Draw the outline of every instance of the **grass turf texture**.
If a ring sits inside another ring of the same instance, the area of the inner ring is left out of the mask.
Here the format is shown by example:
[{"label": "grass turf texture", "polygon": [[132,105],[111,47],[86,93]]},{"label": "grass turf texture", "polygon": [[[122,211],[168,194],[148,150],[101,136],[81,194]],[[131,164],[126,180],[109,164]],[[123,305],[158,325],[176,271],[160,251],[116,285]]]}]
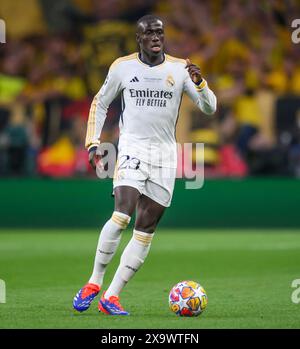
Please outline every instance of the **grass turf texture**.
[{"label": "grass turf texture", "polygon": [[[165,328],[196,329],[205,328],[300,328],[300,304],[291,303],[291,295],[294,290],[291,286],[292,280],[300,278],[300,231],[261,231],[239,230],[231,232],[226,231],[168,230],[157,230],[150,253],[145,264],[123,291],[121,299],[124,308],[132,313],[130,317],[113,317],[98,313],[96,299],[88,311],[80,314],[71,309],[73,296],[86,281],[91,273],[98,233],[90,230],[41,230],[32,232],[17,230],[0,230],[0,278],[6,281],[6,304],[0,304],[0,328]],[[168,309],[168,293],[173,285],[187,278],[200,282],[206,290],[209,298],[208,306],[203,314],[195,318],[179,318]],[[106,289],[119,260],[121,248],[107,271],[103,289]],[[131,234],[128,230],[123,236],[121,249],[130,238]]]}]

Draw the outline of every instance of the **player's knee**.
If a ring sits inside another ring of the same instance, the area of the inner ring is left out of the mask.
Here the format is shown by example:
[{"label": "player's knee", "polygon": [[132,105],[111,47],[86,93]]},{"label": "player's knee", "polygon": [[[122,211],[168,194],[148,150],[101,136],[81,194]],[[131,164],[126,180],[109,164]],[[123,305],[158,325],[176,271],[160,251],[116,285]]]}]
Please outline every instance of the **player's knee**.
[{"label": "player's knee", "polygon": [[112,215],[111,220],[116,224],[122,229],[126,229],[129,223],[130,223],[131,217],[128,215],[124,213],[118,211],[114,211]]},{"label": "player's knee", "polygon": [[136,224],[135,227],[136,230],[142,231],[149,234],[153,234],[156,228],[156,224],[148,224],[150,225],[142,224],[140,225]]},{"label": "player's knee", "polygon": [[145,210],[141,211],[143,212],[139,212],[139,214],[136,220],[135,225],[135,229],[139,231],[143,231],[143,232],[151,234],[152,233],[155,231],[158,221],[158,219],[152,215],[151,215]]},{"label": "player's knee", "polygon": [[116,212],[121,212],[129,216],[131,216],[133,214],[134,210],[134,208],[133,208],[124,201],[125,202],[118,202],[115,206],[115,212],[118,211]]}]

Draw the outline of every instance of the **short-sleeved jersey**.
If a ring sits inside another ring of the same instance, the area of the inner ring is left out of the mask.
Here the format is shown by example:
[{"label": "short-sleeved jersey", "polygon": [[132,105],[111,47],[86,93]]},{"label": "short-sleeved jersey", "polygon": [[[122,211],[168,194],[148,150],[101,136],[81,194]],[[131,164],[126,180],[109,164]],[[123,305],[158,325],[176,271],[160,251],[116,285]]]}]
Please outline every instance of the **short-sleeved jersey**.
[{"label": "short-sleeved jersey", "polygon": [[196,105],[206,114],[213,114],[216,109],[216,98],[214,94],[209,88],[205,80],[198,86],[192,81],[186,69],[186,60],[175,58],[166,54],[163,63],[154,66],[150,66],[140,61],[138,52],[116,60],[111,66],[105,81],[92,103],[89,116],[86,140],[86,149],[99,145],[101,132],[109,105],[115,99],[117,95],[121,94],[122,109],[119,122],[120,133],[118,149],[120,155],[129,155],[151,164],[166,167],[176,167],[177,163],[175,131],[183,92],[186,92]]}]

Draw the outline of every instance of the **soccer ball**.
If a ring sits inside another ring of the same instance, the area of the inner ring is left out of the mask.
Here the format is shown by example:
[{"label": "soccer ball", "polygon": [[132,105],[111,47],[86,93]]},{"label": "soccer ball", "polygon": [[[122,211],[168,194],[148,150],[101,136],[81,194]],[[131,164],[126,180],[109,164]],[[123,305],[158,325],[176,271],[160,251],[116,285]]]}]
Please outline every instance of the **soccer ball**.
[{"label": "soccer ball", "polygon": [[196,282],[192,281],[182,281],[174,286],[171,290],[169,294],[169,305],[172,312],[179,316],[191,317],[200,315],[204,311],[206,307],[208,302],[208,298],[206,293],[204,289],[201,285]]}]

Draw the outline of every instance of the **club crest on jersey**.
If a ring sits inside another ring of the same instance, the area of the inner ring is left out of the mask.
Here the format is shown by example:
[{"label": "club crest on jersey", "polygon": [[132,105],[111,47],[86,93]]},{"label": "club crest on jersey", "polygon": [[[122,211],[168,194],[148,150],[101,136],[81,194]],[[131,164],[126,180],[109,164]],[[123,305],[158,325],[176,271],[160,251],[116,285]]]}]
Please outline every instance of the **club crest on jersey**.
[{"label": "club crest on jersey", "polygon": [[170,75],[169,74],[166,80],[166,83],[168,87],[173,87],[175,84],[175,82],[172,76]]}]

